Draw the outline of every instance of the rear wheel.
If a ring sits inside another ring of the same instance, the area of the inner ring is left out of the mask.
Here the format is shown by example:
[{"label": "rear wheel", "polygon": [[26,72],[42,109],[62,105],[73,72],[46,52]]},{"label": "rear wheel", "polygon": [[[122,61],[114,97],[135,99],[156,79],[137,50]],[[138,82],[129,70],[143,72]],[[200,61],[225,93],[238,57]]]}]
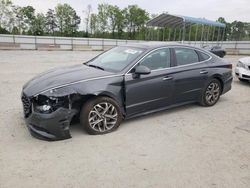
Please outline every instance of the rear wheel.
[{"label": "rear wheel", "polygon": [[100,134],[105,134],[113,131],[117,129],[119,126],[122,120],[122,115],[119,106],[116,102],[116,101],[110,98],[106,97],[97,97],[85,103],[81,111],[80,117],[80,121],[83,126],[88,133],[91,134],[95,135]]},{"label": "rear wheel", "polygon": [[204,90],[202,94],[201,105],[206,106],[211,106],[215,105],[218,101],[220,97],[222,88],[221,85],[220,81],[216,79],[212,79],[207,85]]}]

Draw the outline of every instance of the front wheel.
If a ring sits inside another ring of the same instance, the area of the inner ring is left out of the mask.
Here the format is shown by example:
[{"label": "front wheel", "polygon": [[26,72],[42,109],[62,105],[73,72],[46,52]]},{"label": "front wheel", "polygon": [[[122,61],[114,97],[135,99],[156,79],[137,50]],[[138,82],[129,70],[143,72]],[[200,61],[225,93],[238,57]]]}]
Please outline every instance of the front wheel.
[{"label": "front wheel", "polygon": [[201,105],[206,106],[211,106],[215,105],[218,101],[220,97],[222,88],[220,83],[219,80],[215,79],[214,79],[210,81],[205,88],[202,94]]},{"label": "front wheel", "polygon": [[113,131],[117,129],[119,126],[122,120],[122,115],[119,106],[116,101],[110,98],[106,97],[97,97],[85,103],[81,111],[80,118],[80,122],[89,134],[95,135],[100,134],[105,134]]}]

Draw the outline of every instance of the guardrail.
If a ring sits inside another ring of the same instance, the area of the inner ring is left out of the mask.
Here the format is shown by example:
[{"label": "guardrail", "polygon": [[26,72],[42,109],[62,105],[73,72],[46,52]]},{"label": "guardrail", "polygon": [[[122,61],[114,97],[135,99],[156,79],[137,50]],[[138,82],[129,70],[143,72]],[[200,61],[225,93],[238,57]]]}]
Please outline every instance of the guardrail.
[{"label": "guardrail", "polygon": [[[105,50],[110,48],[114,46],[128,44],[146,42],[141,40],[129,40],[111,39],[89,38],[82,38],[62,37],[40,36],[13,35],[0,35],[0,49],[9,50],[13,49],[14,50]],[[199,47],[206,45],[214,46],[215,45],[219,45],[226,49],[228,54],[246,55],[250,55],[250,41],[227,41],[219,42],[203,41],[199,42],[191,41],[186,41],[183,43]]]}]

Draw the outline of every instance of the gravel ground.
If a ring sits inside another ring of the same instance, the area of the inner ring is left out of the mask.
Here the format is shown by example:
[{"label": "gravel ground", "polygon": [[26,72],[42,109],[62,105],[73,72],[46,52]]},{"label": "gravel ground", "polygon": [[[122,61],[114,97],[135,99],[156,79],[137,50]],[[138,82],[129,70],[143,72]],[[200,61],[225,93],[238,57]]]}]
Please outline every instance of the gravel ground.
[{"label": "gravel ground", "polygon": [[[62,188],[79,187],[116,187],[189,187],[193,188],[198,187],[221,187],[250,188],[250,83],[241,83],[235,78],[233,82],[233,89],[222,97],[215,107],[205,108],[194,104],[169,110],[144,117],[129,120],[123,123],[117,131],[103,136],[91,136],[86,134],[79,124],[71,127],[72,139],[55,142],[42,141],[31,137],[25,125],[22,115],[20,96],[22,85],[28,80],[37,74],[51,68],[80,63],[94,56],[100,52],[57,52],[35,51],[0,51],[0,81],[1,85],[0,100],[0,188],[27,187],[58,187]],[[227,56],[226,58],[235,64],[240,56]]]}]

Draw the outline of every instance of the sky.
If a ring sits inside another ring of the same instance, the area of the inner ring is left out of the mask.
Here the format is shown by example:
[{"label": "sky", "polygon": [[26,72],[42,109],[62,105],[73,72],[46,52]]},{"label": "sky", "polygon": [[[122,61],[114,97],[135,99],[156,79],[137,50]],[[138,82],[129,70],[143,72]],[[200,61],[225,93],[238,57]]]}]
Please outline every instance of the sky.
[{"label": "sky", "polygon": [[146,9],[150,14],[155,13],[159,14],[163,12],[167,12],[171,14],[196,17],[200,18],[204,18],[216,21],[220,17],[224,17],[227,22],[231,22],[235,20],[239,21],[250,22],[250,0],[174,0],[176,1],[170,0],[12,0],[13,3],[17,5],[24,6],[30,5],[34,7],[37,12],[41,12],[45,13],[49,8],[53,8],[59,3],[67,3],[71,5],[77,12],[79,16],[83,17],[84,15],[83,11],[89,4],[92,6],[93,12],[97,12],[97,5],[102,3],[106,3],[119,6],[121,8],[127,7],[129,5],[137,4],[141,8]]}]

